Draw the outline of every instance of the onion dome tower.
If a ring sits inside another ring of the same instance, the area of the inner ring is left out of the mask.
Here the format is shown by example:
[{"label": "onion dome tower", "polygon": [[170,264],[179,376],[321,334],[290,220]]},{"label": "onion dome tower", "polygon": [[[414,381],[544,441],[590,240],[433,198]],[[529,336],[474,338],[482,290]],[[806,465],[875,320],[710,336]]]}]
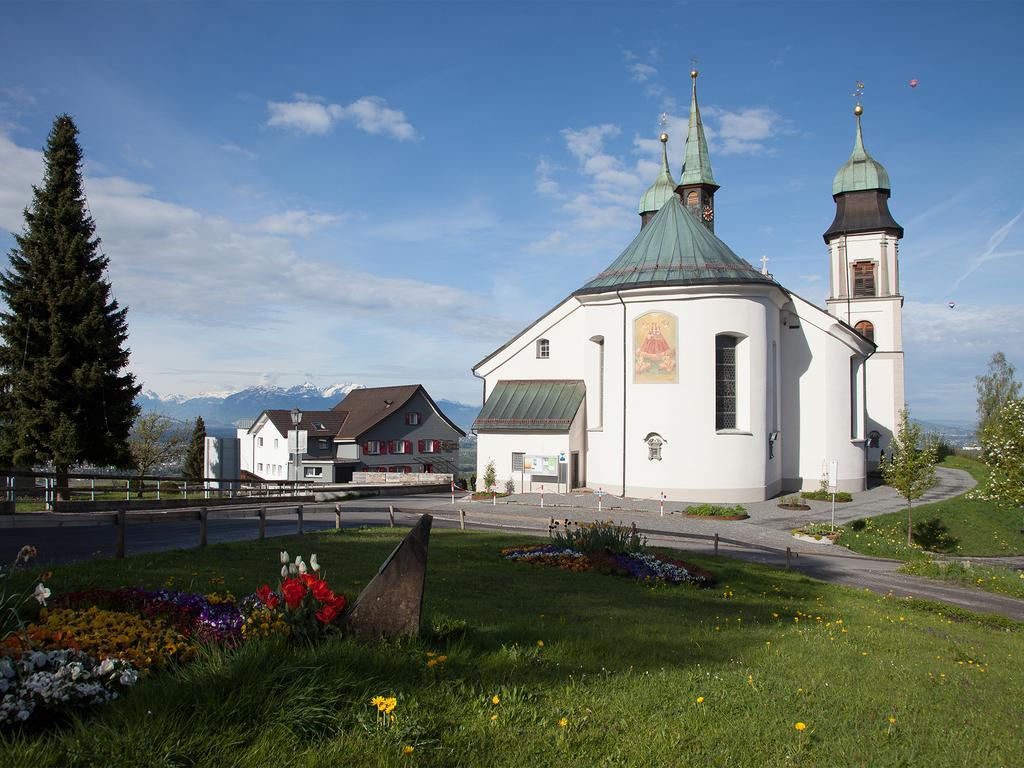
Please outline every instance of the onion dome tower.
[{"label": "onion dome tower", "polygon": [[662,147],[662,166],[655,181],[643,194],[638,205],[638,213],[641,217],[641,229],[646,225],[669,199],[674,195],[677,184],[672,175],[668,164],[667,149],[668,133],[662,132],[660,136]]},{"label": "onion dome tower", "polygon": [[905,406],[904,355],[902,344],[902,315],[903,297],[900,292],[899,259],[899,241],[905,231],[891,216],[888,206],[891,189],[889,176],[884,166],[865,151],[862,129],[863,107],[858,103],[854,110],[856,128],[854,148],[849,158],[834,175],[832,192],[836,207],[834,220],[823,236],[830,253],[830,290],[826,304],[829,312],[847,323],[876,345],[877,349],[866,364],[865,377],[867,400],[867,443],[868,469],[874,469],[898,426],[899,412]]},{"label": "onion dome tower", "polygon": [[692,92],[688,131],[683,164],[678,187],[676,191],[686,207],[700,219],[709,230],[714,231],[714,194],[721,187],[714,181],[706,139],[698,105],[696,89],[696,82],[699,72],[695,69],[690,72],[692,83]]}]

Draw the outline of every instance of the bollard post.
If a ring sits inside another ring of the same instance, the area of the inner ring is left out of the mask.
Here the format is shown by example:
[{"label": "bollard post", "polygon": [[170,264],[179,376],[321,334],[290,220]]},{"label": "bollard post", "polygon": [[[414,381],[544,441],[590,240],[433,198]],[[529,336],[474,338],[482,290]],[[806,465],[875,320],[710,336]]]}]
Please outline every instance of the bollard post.
[{"label": "bollard post", "polygon": [[394,507],[389,505],[389,527],[394,528],[395,524]]},{"label": "bollard post", "polygon": [[455,497],[455,487],[454,478],[451,482],[451,504],[454,505]]},{"label": "bollard post", "polygon": [[199,547],[206,547],[208,539],[208,511],[206,507],[202,507],[199,511],[200,525],[200,536]]},{"label": "bollard post", "polygon": [[116,522],[117,533],[116,546],[116,559],[125,559],[126,541],[127,510],[122,509],[117,511]]},{"label": "bollard post", "polygon": [[340,531],[341,527],[341,504],[335,504],[335,529]]},{"label": "bollard post", "polygon": [[791,548],[787,546],[786,551],[786,571],[790,570]]},{"label": "bollard post", "polygon": [[660,516],[664,518],[664,504],[665,496],[664,492],[660,492],[659,499],[660,497]]},{"label": "bollard post", "polygon": [[161,500],[161,482],[158,478],[157,483],[157,490],[156,492],[157,496],[157,500]]},{"label": "bollard post", "polygon": [[304,532],[303,527],[303,512],[304,510],[303,505],[299,505],[296,509],[297,515],[297,531],[298,535],[303,535]]},{"label": "bollard post", "polygon": [[544,488],[543,483],[540,488],[541,508],[544,508]]},{"label": "bollard post", "polygon": [[460,508],[459,510],[460,524],[460,530],[465,530],[465,514],[464,510]]},{"label": "bollard post", "polygon": [[126,481],[126,501],[130,501],[130,496],[131,480],[129,479],[127,480]]},{"label": "bollard post", "polygon": [[259,508],[259,539],[261,540],[265,539],[266,529],[266,518],[267,508],[263,506]]},{"label": "bollard post", "polygon": [[716,532],[714,535],[714,555],[718,557],[719,551],[719,534]]},{"label": "bollard post", "polygon": [[91,478],[91,484],[90,499],[93,503],[95,500],[95,478]]},{"label": "bollard post", "polygon": [[183,499],[187,499],[187,481],[183,481],[182,493],[182,497]]},{"label": "bollard post", "polygon": [[496,506],[496,491],[492,491],[492,506]]}]

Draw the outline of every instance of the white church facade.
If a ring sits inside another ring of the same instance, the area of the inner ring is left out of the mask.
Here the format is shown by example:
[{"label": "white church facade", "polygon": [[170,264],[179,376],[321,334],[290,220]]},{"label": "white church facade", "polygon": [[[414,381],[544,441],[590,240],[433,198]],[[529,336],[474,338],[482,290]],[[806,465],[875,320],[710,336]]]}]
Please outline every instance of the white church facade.
[{"label": "white church facade", "polygon": [[639,202],[641,230],[624,252],[603,271],[474,367],[473,373],[484,380],[484,406],[473,427],[478,436],[478,479],[493,460],[500,486],[510,477],[519,489],[586,487],[618,495],[691,501],[737,502],[763,500],[791,490],[818,488],[827,462],[838,461],[840,490],[864,490],[869,467],[888,444],[904,399],[897,244],[903,232],[888,212],[889,175],[863,148],[858,104],[855,151],[834,177],[835,220],[824,235],[832,261],[827,311],[793,293],[737,255],[714,234],[715,183],[699,111],[695,72],[685,157],[679,181],[672,177],[664,148],[661,173]]}]

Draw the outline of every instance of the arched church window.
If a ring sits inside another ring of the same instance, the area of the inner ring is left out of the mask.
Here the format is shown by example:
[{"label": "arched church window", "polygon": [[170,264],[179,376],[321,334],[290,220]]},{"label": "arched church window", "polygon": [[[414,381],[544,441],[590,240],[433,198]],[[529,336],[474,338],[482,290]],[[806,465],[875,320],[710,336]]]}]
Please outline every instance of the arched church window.
[{"label": "arched church window", "polygon": [[698,204],[699,198],[697,190],[691,190],[687,193],[687,197],[686,199],[687,205],[694,206]]},{"label": "arched church window", "polygon": [[736,429],[737,425],[737,409],[736,405],[737,383],[736,371],[737,367],[737,345],[738,339],[734,336],[724,334],[716,336],[716,401],[715,405],[716,419],[716,430]]},{"label": "arched church window", "polygon": [[856,323],[855,328],[860,334],[870,341],[874,341],[874,328],[872,323],[866,320]]},{"label": "arched church window", "polygon": [[661,436],[656,433],[651,433],[645,438],[648,448],[648,459],[651,461],[662,461],[662,447],[666,441]]},{"label": "arched church window", "polygon": [[550,356],[550,347],[549,340],[545,339],[539,339],[536,344],[536,355],[538,359],[548,359]]}]

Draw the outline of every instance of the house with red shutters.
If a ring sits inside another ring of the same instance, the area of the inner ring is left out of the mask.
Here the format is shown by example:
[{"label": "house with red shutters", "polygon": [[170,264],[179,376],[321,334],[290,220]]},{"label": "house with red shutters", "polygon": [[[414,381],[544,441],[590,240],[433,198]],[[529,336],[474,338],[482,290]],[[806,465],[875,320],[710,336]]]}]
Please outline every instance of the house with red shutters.
[{"label": "house with red shutters", "polygon": [[299,480],[329,483],[350,482],[354,471],[405,473],[442,473],[457,476],[459,438],[466,434],[445,415],[422,386],[412,385],[354,389],[330,411],[264,410],[248,429],[240,430],[242,470],[268,480]]}]

